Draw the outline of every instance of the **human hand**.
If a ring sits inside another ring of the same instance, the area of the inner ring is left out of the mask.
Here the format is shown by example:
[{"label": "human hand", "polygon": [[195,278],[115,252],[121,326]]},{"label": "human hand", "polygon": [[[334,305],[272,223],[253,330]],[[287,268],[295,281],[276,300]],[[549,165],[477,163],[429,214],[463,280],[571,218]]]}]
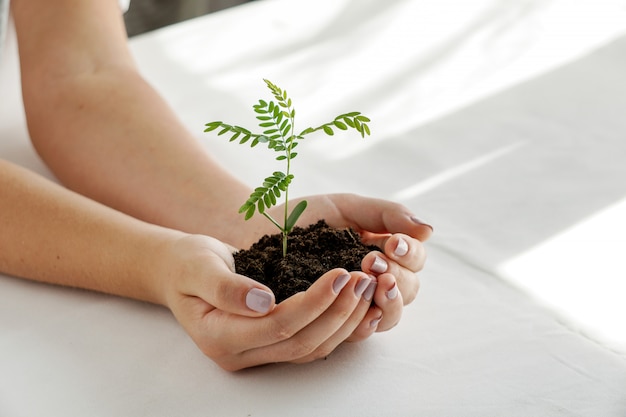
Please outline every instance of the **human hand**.
[{"label": "human hand", "polygon": [[[161,282],[164,302],[201,350],[223,368],[232,371],[263,364],[279,362],[307,362],[326,356],[351,335],[369,313],[373,292],[372,278],[362,272],[348,272],[342,269],[334,269],[324,274],[306,291],[297,294],[276,306],[270,289],[257,282],[234,272],[234,263],[230,248],[217,240],[206,236],[192,235],[178,239],[167,247]],[[362,337],[366,337],[368,332],[363,332]]]},{"label": "human hand", "polygon": [[[382,250],[371,252],[362,260],[362,270],[376,279],[377,287],[374,297],[374,305],[349,340],[360,340],[370,335],[373,327],[378,331],[388,330],[396,325],[400,320],[403,305],[411,303],[415,298],[419,289],[419,280],[416,273],[423,268],[426,256],[423,244],[432,234],[432,227],[417,219],[413,213],[403,205],[384,200],[364,197],[352,194],[333,194],[306,197],[308,204],[307,209],[299,220],[299,225],[309,225],[323,218],[330,226],[339,228],[350,227],[359,233],[364,243],[378,246]],[[257,235],[249,239],[257,238],[264,233],[273,233],[272,226],[261,219],[261,223],[255,223]],[[283,210],[280,206],[272,210]],[[292,204],[296,204],[298,200],[294,200]]]}]

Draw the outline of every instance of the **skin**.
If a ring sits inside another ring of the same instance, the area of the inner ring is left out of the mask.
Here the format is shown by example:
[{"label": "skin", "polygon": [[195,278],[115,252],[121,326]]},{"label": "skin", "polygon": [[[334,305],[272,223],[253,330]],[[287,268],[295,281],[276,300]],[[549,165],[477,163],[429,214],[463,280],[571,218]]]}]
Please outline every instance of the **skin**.
[{"label": "skin", "polygon": [[[416,220],[412,212],[401,204],[349,194],[308,196],[309,207],[298,223],[308,225],[324,217],[332,227],[354,227],[366,241],[382,249],[363,258],[362,273],[337,269],[327,272],[309,289],[275,306],[270,289],[233,271],[232,249],[247,247],[264,234],[276,232],[262,216],[245,222],[237,210],[251,190],[217,162],[182,125],[172,110],[138,72],[129,50],[122,18],[116,0],[13,0],[11,6],[18,36],[23,96],[29,131],[35,149],[64,186],[58,185],[11,163],[0,161],[0,271],[14,276],[56,284],[79,287],[160,304],[168,307],[201,350],[224,369],[233,370],[274,362],[307,362],[326,356],[344,341],[358,341],[397,325],[404,305],[414,300],[420,286],[416,273],[425,265],[424,241],[432,234],[432,228]],[[251,289],[262,290],[271,300],[264,311],[254,311],[245,302]],[[371,290],[362,292],[362,282]],[[339,280],[345,285],[336,292]]]}]

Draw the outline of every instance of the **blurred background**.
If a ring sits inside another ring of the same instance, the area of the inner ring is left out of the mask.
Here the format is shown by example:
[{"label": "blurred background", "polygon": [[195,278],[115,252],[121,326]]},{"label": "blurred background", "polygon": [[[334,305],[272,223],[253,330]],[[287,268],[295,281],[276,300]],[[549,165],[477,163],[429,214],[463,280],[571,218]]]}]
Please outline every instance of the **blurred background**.
[{"label": "blurred background", "polygon": [[235,6],[252,0],[132,0],[128,11],[125,15],[125,20],[129,37],[133,36],[175,23],[220,10]]}]

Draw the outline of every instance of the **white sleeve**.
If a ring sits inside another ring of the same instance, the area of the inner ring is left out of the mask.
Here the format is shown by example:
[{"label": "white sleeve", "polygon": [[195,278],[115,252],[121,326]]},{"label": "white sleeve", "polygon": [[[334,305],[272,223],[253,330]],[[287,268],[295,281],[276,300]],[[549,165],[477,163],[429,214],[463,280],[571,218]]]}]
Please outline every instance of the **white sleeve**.
[{"label": "white sleeve", "polygon": [[0,0],[0,58],[1,58],[4,47],[6,32],[8,27],[9,9],[9,0]]},{"label": "white sleeve", "polygon": [[120,7],[122,11],[122,12],[126,13],[124,12],[128,11],[128,10],[130,3],[131,0],[119,0]]}]

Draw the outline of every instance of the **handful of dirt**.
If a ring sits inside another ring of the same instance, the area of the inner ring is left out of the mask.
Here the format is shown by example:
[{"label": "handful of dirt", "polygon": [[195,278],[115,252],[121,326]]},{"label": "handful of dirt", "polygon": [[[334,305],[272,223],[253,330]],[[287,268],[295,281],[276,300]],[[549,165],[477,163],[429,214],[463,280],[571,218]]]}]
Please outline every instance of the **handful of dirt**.
[{"label": "handful of dirt", "polygon": [[287,256],[283,258],[282,247],[282,237],[280,233],[272,235],[265,235],[249,249],[239,251],[234,254],[236,272],[251,278],[266,285],[273,290],[278,303],[298,292],[305,290],[323,274],[334,268],[343,268],[349,271],[361,270],[361,262],[364,256],[371,251],[380,249],[375,246],[362,243],[359,234],[350,229],[336,229],[329,226],[323,219],[307,228],[295,227],[289,235],[287,252]]}]

